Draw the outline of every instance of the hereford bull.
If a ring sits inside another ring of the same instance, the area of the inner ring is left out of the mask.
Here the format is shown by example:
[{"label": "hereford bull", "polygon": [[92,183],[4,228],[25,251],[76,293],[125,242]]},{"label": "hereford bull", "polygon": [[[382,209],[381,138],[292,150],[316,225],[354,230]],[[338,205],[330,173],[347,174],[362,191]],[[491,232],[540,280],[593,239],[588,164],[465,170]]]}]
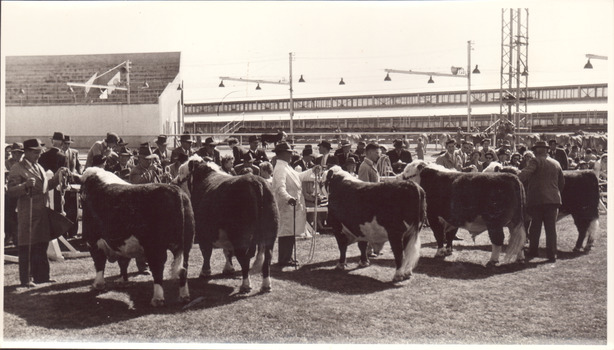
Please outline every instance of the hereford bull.
[{"label": "hereford bull", "polygon": [[[575,246],[573,250],[579,253],[582,249],[586,252],[590,251],[594,242],[596,232],[599,226],[599,186],[597,177],[593,171],[589,170],[564,170],[563,174],[565,181],[565,185],[561,192],[561,196],[562,204],[559,211],[558,221],[566,216],[571,215],[578,232],[578,238]],[[497,171],[518,175],[519,169],[509,166],[501,167],[493,164],[484,170],[486,172]],[[586,246],[582,247],[586,238]]]},{"label": "hereford bull", "polygon": [[279,218],[277,206],[270,188],[265,179],[255,175],[232,176],[222,171],[214,162],[200,162],[192,160],[188,163],[190,191],[195,214],[196,236],[203,254],[203,275],[211,274],[210,261],[213,248],[222,248],[235,255],[241,267],[243,280],[239,292],[246,293],[251,291],[249,275],[250,260],[258,252],[253,271],[262,270],[263,281],[261,288],[262,293],[271,291],[270,270],[272,252],[277,235]]},{"label": "hereford bull", "polygon": [[151,301],[152,306],[160,306],[164,304],[164,294],[162,286],[164,266],[167,258],[167,250],[171,251],[174,257],[172,265],[172,278],[179,278],[179,297],[182,302],[190,301],[187,280],[187,273],[189,254],[193,241],[194,233],[194,218],[191,204],[187,195],[177,186],[165,184],[155,184],[133,185],[124,181],[112,173],[96,167],[89,167],[81,177],[81,192],[83,207],[83,238],[87,243],[96,268],[96,276],[92,287],[99,290],[105,287],[104,272],[106,257],[111,261],[119,259],[122,279],[127,281],[127,266],[130,258],[145,256],[150,266],[154,280],[153,297]]},{"label": "hereford bull", "polygon": [[412,271],[419,259],[420,240],[419,233],[426,220],[425,195],[423,189],[412,183],[404,182],[369,183],[360,181],[343,170],[338,166],[334,166],[326,173],[326,185],[329,193],[328,202],[328,221],[331,225],[339,247],[340,257],[336,269],[345,269],[347,245],[357,242],[360,250],[360,267],[365,267],[369,265],[367,254],[367,243],[371,243],[375,250],[379,251],[385,242],[389,241],[395,258],[396,270],[392,281],[400,281],[410,278]]},{"label": "hereford bull", "polygon": [[[491,257],[487,265],[497,265],[504,240],[503,226],[507,226],[510,231],[510,235],[505,260],[509,262],[525,259],[522,249],[525,241],[524,214],[525,196],[524,187],[517,177],[507,174],[460,173],[435,164],[428,164],[420,160],[408,164],[398,179],[411,180],[419,184],[426,192],[427,216],[438,245],[436,256],[452,255],[452,242],[459,227],[469,231],[474,237],[487,229],[492,245]],[[447,242],[446,249],[442,246]]]}]

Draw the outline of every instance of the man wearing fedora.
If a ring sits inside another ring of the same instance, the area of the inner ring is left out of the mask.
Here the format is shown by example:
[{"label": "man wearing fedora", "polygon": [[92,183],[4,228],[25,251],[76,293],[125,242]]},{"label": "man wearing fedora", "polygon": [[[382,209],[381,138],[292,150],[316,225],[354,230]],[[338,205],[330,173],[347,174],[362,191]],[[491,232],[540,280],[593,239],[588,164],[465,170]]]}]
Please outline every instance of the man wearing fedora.
[{"label": "man wearing fedora", "polygon": [[[69,183],[72,184],[78,183],[77,177],[82,173],[81,166],[79,159],[79,151],[70,147],[73,141],[69,135],[64,135],[64,139],[62,149],[66,158],[67,166],[70,175],[68,179]],[[65,202],[64,208],[66,213],[66,217],[73,222],[73,225],[68,232],[68,237],[74,237],[78,232],[78,211],[77,192],[73,191],[66,191],[64,196]]]},{"label": "man wearing fedora", "polygon": [[173,150],[171,154],[171,163],[175,163],[177,160],[179,154],[184,154],[189,157],[188,158],[194,154],[194,153],[191,148],[194,141],[191,137],[189,133],[185,133],[181,135],[180,140],[180,147],[178,147]]},{"label": "man wearing fedora", "polygon": [[221,166],[221,159],[220,152],[214,148],[219,144],[214,141],[212,137],[207,137],[202,147],[199,149],[198,154],[203,158],[207,156],[213,159],[213,162],[218,165]]},{"label": "man wearing fedora", "polygon": [[346,168],[346,164],[349,159],[354,159],[354,164],[357,164],[360,158],[351,151],[351,144],[348,140],[344,139],[340,142],[341,149],[335,151],[334,156],[336,156],[340,164],[344,170],[349,170]]},{"label": "man wearing fedora", "polygon": [[559,147],[558,148],[557,141],[554,139],[550,139],[548,142],[549,148],[548,153],[550,157],[559,162],[560,166],[561,166],[562,170],[568,170],[569,166],[569,163],[567,154],[563,148]]},{"label": "man wearing fedora", "polygon": [[[22,160],[11,168],[7,186],[7,194],[13,198],[17,198],[18,218],[18,240],[19,272],[21,285],[31,287],[38,283],[54,282],[49,279],[49,262],[47,256],[47,248],[51,237],[48,215],[45,208],[49,205],[47,192],[57,186],[68,172],[65,168],[58,169],[53,178],[48,180],[42,167],[38,162],[41,156],[44,144],[38,139],[24,140],[24,156]],[[29,281],[31,274],[34,282]]]},{"label": "man wearing fedora", "polygon": [[61,149],[63,145],[64,141],[64,136],[62,132],[54,132],[54,133],[51,139],[53,145],[48,150],[41,154],[38,163],[46,170],[44,171],[51,170],[54,174],[60,167],[64,167],[67,165],[67,161],[66,157]]},{"label": "man wearing fedora", "polygon": [[157,157],[152,151],[148,143],[144,143],[139,147],[138,163],[131,171],[129,177],[129,182],[133,184],[137,184],[158,183],[161,170],[155,165],[153,160]]},{"label": "man wearing fedora", "polygon": [[278,253],[278,262],[280,267],[291,266],[297,266],[298,262],[292,258],[292,254],[295,241],[295,236],[304,237],[309,237],[309,234],[305,234],[306,218],[305,200],[302,193],[302,181],[309,179],[312,174],[320,172],[321,167],[317,165],[312,168],[300,173],[294,170],[290,165],[292,157],[292,150],[289,144],[285,142],[280,142],[275,146],[274,150],[277,160],[273,173],[273,191],[279,211],[280,217],[280,227],[278,233],[279,240]]},{"label": "man wearing fedora", "polygon": [[129,177],[132,170],[135,166],[132,160],[132,153],[130,149],[125,146],[122,146],[119,151],[119,161],[114,167],[109,170],[125,181],[129,181]]},{"label": "man wearing fedora", "polygon": [[339,159],[333,155],[329,154],[332,147],[330,142],[323,140],[317,146],[318,150],[321,155],[315,159],[314,163],[321,166],[326,169],[331,167],[335,165],[339,165]]},{"label": "man wearing fedora", "polygon": [[[5,232],[5,247],[11,240],[16,246],[18,242],[17,225],[17,199],[11,197],[5,192],[5,226],[4,224]],[[6,172],[5,185],[8,180],[8,176],[11,168],[16,164],[20,162],[24,153],[23,147],[22,143],[14,142],[10,148],[11,157],[5,161]]]},{"label": "man wearing fedora", "polygon": [[254,165],[259,166],[261,162],[269,161],[269,159],[265,151],[259,148],[258,147],[259,140],[257,136],[253,135],[251,136],[250,136],[248,140],[249,144],[249,148],[247,152],[251,152],[254,157]]},{"label": "man wearing fedora", "polygon": [[163,169],[164,169],[171,164],[171,156],[167,148],[168,143],[166,135],[159,135],[155,141],[157,148],[152,152],[157,155]]},{"label": "man wearing fedora", "polygon": [[85,168],[86,169],[89,167],[93,166],[93,157],[96,155],[102,155],[107,157],[117,145],[120,139],[117,133],[112,132],[108,132],[104,140],[97,141],[93,144],[88,152]]},{"label": "man wearing fedora", "polygon": [[255,175],[259,175],[260,173],[260,168],[254,165],[254,159],[252,154],[248,152],[247,152],[243,154],[243,163],[236,166],[234,168],[235,173],[239,175],[243,174],[243,173],[245,169],[252,169],[252,173]]},{"label": "man wearing fedora", "polygon": [[292,167],[299,172],[304,171],[313,167],[314,166],[313,157],[313,150],[312,145],[306,145],[304,149],[302,151],[302,157],[298,160],[292,164]]},{"label": "man wearing fedora", "polygon": [[403,140],[399,139],[395,139],[393,142],[394,149],[386,153],[390,159],[391,164],[393,168],[393,172],[396,174],[400,174],[403,170],[406,165],[412,162],[412,157],[410,151],[403,148]]},{"label": "man wearing fedora", "polygon": [[542,222],[545,229],[546,235],[546,247],[548,262],[556,262],[557,242],[556,222],[558,214],[558,209],[561,205],[561,195],[560,193],[564,186],[565,182],[560,164],[555,160],[548,156],[548,146],[545,141],[537,141],[534,146],[535,158],[530,159],[526,167],[518,175],[520,179],[526,186],[526,200],[527,212],[531,217],[531,223],[529,229],[529,248],[526,258],[530,259],[538,256],[538,249],[541,232]]}]

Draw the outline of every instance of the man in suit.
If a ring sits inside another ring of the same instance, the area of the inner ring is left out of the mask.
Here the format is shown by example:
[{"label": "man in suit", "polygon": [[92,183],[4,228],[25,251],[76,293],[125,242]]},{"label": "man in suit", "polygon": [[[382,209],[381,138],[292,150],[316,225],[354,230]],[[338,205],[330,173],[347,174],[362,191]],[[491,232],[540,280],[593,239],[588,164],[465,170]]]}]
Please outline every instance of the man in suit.
[{"label": "man in suit", "polygon": [[363,161],[359,167],[358,174],[358,179],[359,179],[365,182],[369,182],[378,183],[380,179],[379,174],[376,167],[376,164],[381,155],[381,150],[378,144],[373,143],[369,143],[365,149],[365,157]]},{"label": "man in suit", "polygon": [[557,143],[555,139],[552,139],[548,141],[549,148],[548,153],[550,157],[559,162],[560,166],[561,166],[562,170],[567,170],[569,167],[568,159],[567,154],[563,148],[558,147]]},{"label": "man in suit", "polygon": [[214,141],[212,137],[207,137],[203,146],[198,150],[198,154],[203,158],[207,156],[213,159],[213,162],[218,165],[221,166],[221,159],[220,152],[214,148],[219,144],[215,142]]},{"label": "man in suit", "polygon": [[295,170],[300,171],[304,171],[313,167],[314,166],[313,149],[311,145],[306,145],[302,152],[302,156],[299,160],[292,164],[292,166]]},{"label": "man in suit", "polygon": [[243,163],[238,165],[234,167],[234,171],[235,171],[237,175],[242,175],[245,173],[246,169],[251,169],[251,172],[255,175],[259,175],[260,173],[260,168],[254,165],[254,159],[252,154],[250,153],[244,153],[243,156]]},{"label": "man in suit", "polygon": [[294,170],[289,164],[292,157],[292,148],[285,142],[280,142],[275,146],[274,150],[277,160],[273,173],[273,193],[275,197],[279,211],[280,217],[280,225],[278,233],[278,262],[280,267],[291,266],[297,266],[298,262],[292,258],[292,254],[295,241],[295,236],[304,237],[309,237],[311,234],[305,233],[306,221],[306,216],[305,201],[302,192],[302,181],[307,179],[314,173],[318,174],[322,167],[317,166],[300,173]]},{"label": "man in suit", "polygon": [[171,156],[167,148],[167,144],[168,144],[166,135],[159,135],[155,141],[157,147],[154,151],[161,163],[162,169],[164,169],[171,164]]},{"label": "man in suit", "polygon": [[257,136],[253,135],[248,138],[249,143],[249,147],[248,152],[252,153],[254,157],[255,161],[254,160],[254,165],[259,166],[261,162],[269,161],[265,151],[261,149],[258,148],[258,146],[259,140]]},{"label": "man in suit", "polygon": [[93,166],[93,157],[96,155],[102,155],[108,157],[113,151],[113,150],[117,145],[120,139],[118,135],[113,132],[109,132],[104,140],[97,141],[93,144],[88,152],[86,163],[84,169],[87,169],[88,167]]},{"label": "man in suit", "polygon": [[[61,149],[64,142],[64,135],[60,132],[54,132],[54,133],[51,139],[52,143],[52,147],[40,155],[38,162],[46,172],[49,170],[55,174],[61,167],[67,167],[67,158]],[[53,194],[54,202],[54,210],[58,212],[62,212],[62,196],[60,192],[56,190]]]},{"label": "man in suit", "polygon": [[[21,286],[32,287],[39,283],[53,282],[49,277],[50,268],[47,253],[48,244],[51,237],[48,215],[45,208],[49,205],[47,192],[58,185],[67,173],[64,168],[58,170],[52,179],[48,180],[42,166],[38,163],[44,146],[39,139],[24,140],[24,156],[22,160],[11,168],[7,186],[7,194],[13,198],[17,198],[19,244],[18,248],[19,264],[19,273]],[[31,274],[34,282],[29,281]]]},{"label": "man in suit", "polygon": [[343,139],[342,141],[341,139],[341,148],[335,151],[334,156],[338,158],[339,163],[345,171],[346,169],[347,171],[346,165],[347,161],[351,158],[353,158],[356,165],[359,161],[359,157],[352,152],[351,149],[351,143],[347,140]]},{"label": "man in suit", "polygon": [[[64,139],[62,149],[66,158],[68,171],[70,172],[69,181],[70,184],[78,183],[77,177],[82,173],[81,166],[79,159],[79,150],[70,148],[73,141],[69,135],[64,135]],[[64,196],[65,202],[64,208],[66,213],[66,217],[72,221],[73,225],[68,232],[68,237],[74,237],[78,231],[78,211],[77,192],[73,191],[66,191]]]},{"label": "man in suit", "polygon": [[565,184],[563,173],[560,164],[556,161],[548,156],[548,147],[544,141],[536,141],[534,148],[535,158],[530,159],[526,167],[518,175],[521,181],[526,184],[526,200],[527,212],[531,217],[532,220],[529,229],[529,248],[526,258],[530,259],[538,256],[538,251],[539,241],[541,234],[542,222],[546,233],[546,247],[548,262],[556,262],[557,242],[556,222],[558,214],[558,209],[561,205],[561,191]]},{"label": "man in suit", "polygon": [[233,166],[236,166],[242,163],[243,155],[245,152],[239,144],[238,138],[232,137],[228,139],[228,144],[231,149],[232,149],[234,162],[233,160]]},{"label": "man in suit", "polygon": [[385,153],[389,158],[395,174],[401,173],[406,165],[412,162],[412,157],[410,151],[403,149],[403,141],[400,139],[395,139],[393,142],[394,149]]},{"label": "man in suit", "polygon": [[[5,232],[5,247],[12,240],[13,244],[18,245],[17,224],[17,199],[9,197],[5,190],[5,226],[4,224]],[[5,165],[6,169],[5,174],[5,185],[8,180],[9,173],[12,166],[20,162],[23,156],[24,152],[22,143],[14,142],[10,148],[11,157],[5,161]]]},{"label": "man in suit", "polygon": [[339,159],[333,155],[329,155],[330,151],[332,147],[330,142],[324,140],[318,144],[318,150],[321,156],[317,157],[315,161],[315,165],[319,165],[327,169],[335,165],[339,165]]},{"label": "man in suit", "polygon": [[180,154],[184,154],[188,156],[189,158],[194,153],[191,148],[194,141],[191,137],[189,133],[184,133],[180,138],[180,147],[175,148],[172,152],[171,155],[171,163],[175,163],[177,161],[179,153]]}]

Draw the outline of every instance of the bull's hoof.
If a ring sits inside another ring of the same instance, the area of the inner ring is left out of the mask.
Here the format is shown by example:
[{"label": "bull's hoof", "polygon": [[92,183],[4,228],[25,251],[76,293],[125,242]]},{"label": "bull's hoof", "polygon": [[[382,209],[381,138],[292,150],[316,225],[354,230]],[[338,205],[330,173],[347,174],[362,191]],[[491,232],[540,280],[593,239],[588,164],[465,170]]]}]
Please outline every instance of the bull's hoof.
[{"label": "bull's hoof", "polygon": [[251,292],[252,288],[249,286],[241,286],[239,290],[239,294],[246,294]]},{"label": "bull's hoof", "polygon": [[587,244],[584,249],[584,253],[586,253],[590,252],[592,248],[592,244],[588,245],[590,244]]},{"label": "bull's hoof", "polygon": [[346,263],[338,263],[335,267],[336,270],[340,270],[342,271],[347,270],[348,266]]},{"label": "bull's hoof", "polygon": [[369,266],[370,266],[370,262],[368,260],[366,261],[360,261],[358,265],[358,268],[365,268]]},{"label": "bull's hoof", "polygon": [[272,287],[270,286],[262,286],[260,292],[261,293],[270,293],[272,291]]},{"label": "bull's hoof", "polygon": [[493,267],[497,267],[501,265],[500,264],[499,261],[495,261],[491,260],[492,261],[488,261],[486,265],[487,268]]},{"label": "bull's hoof", "polygon": [[235,271],[234,267],[229,269],[224,269],[222,272],[222,274],[226,276],[230,275],[234,275]]},{"label": "bull's hoof", "polygon": [[436,258],[440,257],[444,257],[446,256],[446,252],[443,248],[439,248],[436,253],[434,257]]},{"label": "bull's hoof", "polygon": [[444,255],[447,256],[451,256],[452,254],[452,248],[446,248],[444,252]]},{"label": "bull's hoof", "polygon": [[211,269],[202,269],[199,276],[201,278],[206,278],[210,277],[212,273]]},{"label": "bull's hoof", "polygon": [[574,253],[580,253],[582,252],[582,248],[580,247],[574,247],[572,251]]},{"label": "bull's hoof", "polygon": [[163,299],[157,299],[153,298],[151,301],[151,305],[154,307],[159,307],[164,306],[165,302],[165,300]]},{"label": "bull's hoof", "polygon": [[188,304],[190,301],[190,296],[188,295],[186,296],[179,296],[178,299],[179,303],[184,304]]}]

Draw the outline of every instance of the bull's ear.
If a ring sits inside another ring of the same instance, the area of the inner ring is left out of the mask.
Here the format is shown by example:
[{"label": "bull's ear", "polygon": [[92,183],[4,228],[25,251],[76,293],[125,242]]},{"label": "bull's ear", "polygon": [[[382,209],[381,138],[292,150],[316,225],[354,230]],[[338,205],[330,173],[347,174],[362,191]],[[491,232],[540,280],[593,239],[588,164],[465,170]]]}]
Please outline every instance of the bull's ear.
[{"label": "bull's ear", "polygon": [[501,167],[500,166],[496,166],[494,170],[496,171],[494,172],[500,172],[501,171]]},{"label": "bull's ear", "polygon": [[194,169],[196,165],[194,160],[192,160],[188,162],[188,168],[191,173]]},{"label": "bull's ear", "polygon": [[416,168],[417,168],[418,171],[422,171],[426,166],[426,163],[422,163],[418,164]]},{"label": "bull's ear", "polygon": [[334,175],[334,172],[330,170],[328,172],[327,170],[326,179],[327,182],[331,180],[333,175]]}]

